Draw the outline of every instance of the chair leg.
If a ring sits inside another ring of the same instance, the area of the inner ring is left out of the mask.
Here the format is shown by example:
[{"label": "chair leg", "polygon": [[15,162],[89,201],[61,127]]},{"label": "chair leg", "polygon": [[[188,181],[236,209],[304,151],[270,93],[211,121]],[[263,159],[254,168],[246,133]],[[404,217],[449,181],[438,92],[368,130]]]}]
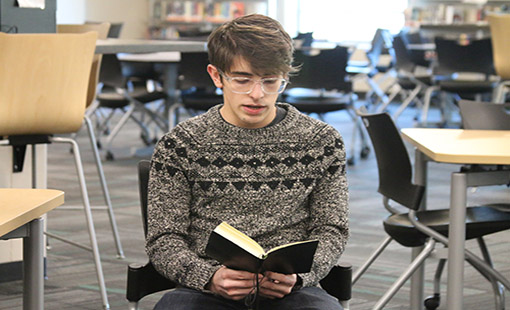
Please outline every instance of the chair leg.
[{"label": "chair leg", "polygon": [[440,259],[434,276],[434,291],[432,296],[427,297],[424,301],[425,308],[428,310],[435,310],[440,304],[440,286],[441,276],[445,265],[447,260],[445,259]]},{"label": "chair leg", "polygon": [[342,306],[343,310],[350,310],[350,301],[348,300],[344,301],[339,301],[340,305]]},{"label": "chair leg", "polygon": [[129,302],[128,306],[128,310],[138,310],[138,302]]},{"label": "chair leg", "polygon": [[81,158],[80,156],[78,144],[72,139],[57,137],[55,137],[50,140],[56,143],[67,143],[72,145],[76,168],[79,180],[83,203],[84,203],[84,210],[88,228],[90,239],[96,270],[97,277],[104,309],[110,309],[107,296],[106,289],[97,241],[90,204],[87,191]]},{"label": "chair leg", "polygon": [[404,272],[376,304],[373,308],[375,310],[381,310],[390,300],[405,283],[412,275],[423,263],[427,257],[431,254],[435,247],[435,239],[430,238],[425,245],[422,251],[413,261]]},{"label": "chair leg", "polygon": [[104,199],[106,203],[107,208],[110,222],[117,251],[117,257],[121,259],[125,258],[120,240],[116,222],[112,205],[109,192],[104,174],[102,163],[100,158],[96,140],[92,124],[89,117],[85,116],[84,121],[87,127],[91,145],[93,152],[97,170],[100,180],[103,192]]},{"label": "chair leg", "polygon": [[[505,310],[505,291],[504,286],[493,277],[490,277],[490,281],[493,287],[494,292],[495,296],[495,300],[496,310]],[[493,267],[492,261],[485,242],[483,238],[479,237],[481,238],[477,238],[478,243],[483,257],[489,266]]]},{"label": "chair leg", "polygon": [[352,284],[353,286],[370,266],[377,258],[383,251],[392,240],[392,238],[388,236],[382,241],[376,249],[365,262],[355,273],[352,278]]},{"label": "chair leg", "polygon": [[419,84],[418,86],[416,86],[406,98],[403,102],[399,107],[395,113],[394,112],[393,118],[395,121],[396,122],[399,117],[407,107],[416,97],[420,92],[422,88]]},{"label": "chair leg", "polygon": [[424,97],[424,101],[421,118],[420,120],[422,126],[426,126],[428,121],[428,112],[430,107],[432,94],[440,89],[439,88],[438,86],[431,86],[426,89]]}]

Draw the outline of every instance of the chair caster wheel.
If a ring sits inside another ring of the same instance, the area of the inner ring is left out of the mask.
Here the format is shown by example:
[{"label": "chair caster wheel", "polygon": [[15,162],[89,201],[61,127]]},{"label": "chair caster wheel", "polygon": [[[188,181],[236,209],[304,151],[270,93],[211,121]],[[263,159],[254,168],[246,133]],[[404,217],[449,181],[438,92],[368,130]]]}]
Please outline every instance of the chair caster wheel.
[{"label": "chair caster wheel", "polygon": [[370,148],[368,146],[364,146],[361,151],[360,153],[360,157],[363,159],[369,158],[368,157],[370,153]]},{"label": "chair caster wheel", "polygon": [[347,165],[349,166],[353,166],[355,164],[355,160],[354,157],[350,157],[347,161]]},{"label": "chair caster wheel", "polygon": [[108,161],[112,161],[114,160],[114,156],[112,152],[108,151],[106,154],[106,160]]},{"label": "chair caster wheel", "polygon": [[96,145],[98,149],[102,149],[102,145],[101,142],[97,141],[96,144]]},{"label": "chair caster wheel", "polygon": [[424,301],[424,305],[427,310],[434,310],[439,307],[440,303],[440,296],[439,294],[435,294],[432,296],[427,297]]}]

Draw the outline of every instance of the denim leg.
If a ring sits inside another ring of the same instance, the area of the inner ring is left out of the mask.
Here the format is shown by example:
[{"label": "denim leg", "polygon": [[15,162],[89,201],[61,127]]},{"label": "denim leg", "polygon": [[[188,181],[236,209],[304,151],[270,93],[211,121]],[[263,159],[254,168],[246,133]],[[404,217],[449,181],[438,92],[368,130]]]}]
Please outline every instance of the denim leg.
[{"label": "denim leg", "polygon": [[244,301],[234,301],[226,299],[216,295],[201,292],[196,290],[185,288],[178,288],[165,293],[155,306],[153,310],[205,310],[203,309],[212,310],[243,310],[247,309],[244,305]]},{"label": "denim leg", "polygon": [[296,291],[288,295],[281,299],[269,300],[261,300],[259,309],[268,310],[343,310],[343,309],[338,300],[330,295],[322,289],[317,287],[307,287]]}]

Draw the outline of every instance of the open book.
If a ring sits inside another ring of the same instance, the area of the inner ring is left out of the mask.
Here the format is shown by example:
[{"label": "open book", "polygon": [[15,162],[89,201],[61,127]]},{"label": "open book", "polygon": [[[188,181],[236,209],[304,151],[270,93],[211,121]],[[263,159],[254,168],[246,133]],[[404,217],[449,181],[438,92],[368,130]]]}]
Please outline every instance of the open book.
[{"label": "open book", "polygon": [[319,241],[315,240],[303,241],[286,244],[271,249],[266,252],[259,244],[248,236],[223,221],[222,223],[215,228],[211,234],[206,249],[206,254],[229,268],[248,271],[255,273],[260,273],[266,271],[271,271],[285,274],[306,273],[310,271],[316,249]]}]

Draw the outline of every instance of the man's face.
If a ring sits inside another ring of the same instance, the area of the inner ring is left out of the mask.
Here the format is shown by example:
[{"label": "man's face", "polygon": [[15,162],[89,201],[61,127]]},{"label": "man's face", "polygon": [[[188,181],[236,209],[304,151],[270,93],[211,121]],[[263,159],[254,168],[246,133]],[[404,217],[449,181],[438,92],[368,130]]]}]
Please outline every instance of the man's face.
[{"label": "man's face", "polygon": [[[223,118],[228,122],[236,126],[246,128],[261,128],[267,126],[276,117],[276,109],[275,104],[279,94],[267,94],[263,92],[260,83],[256,83],[250,94],[240,94],[232,92],[232,82],[224,77],[222,79],[220,73],[213,65],[208,65],[208,71],[216,86],[223,89],[224,104],[220,111]],[[250,64],[241,57],[237,57],[229,71],[224,73],[229,77],[245,77],[252,78],[257,81],[263,78],[271,78],[276,77],[281,78],[282,76],[269,75],[265,76],[258,76],[253,73]]]}]

